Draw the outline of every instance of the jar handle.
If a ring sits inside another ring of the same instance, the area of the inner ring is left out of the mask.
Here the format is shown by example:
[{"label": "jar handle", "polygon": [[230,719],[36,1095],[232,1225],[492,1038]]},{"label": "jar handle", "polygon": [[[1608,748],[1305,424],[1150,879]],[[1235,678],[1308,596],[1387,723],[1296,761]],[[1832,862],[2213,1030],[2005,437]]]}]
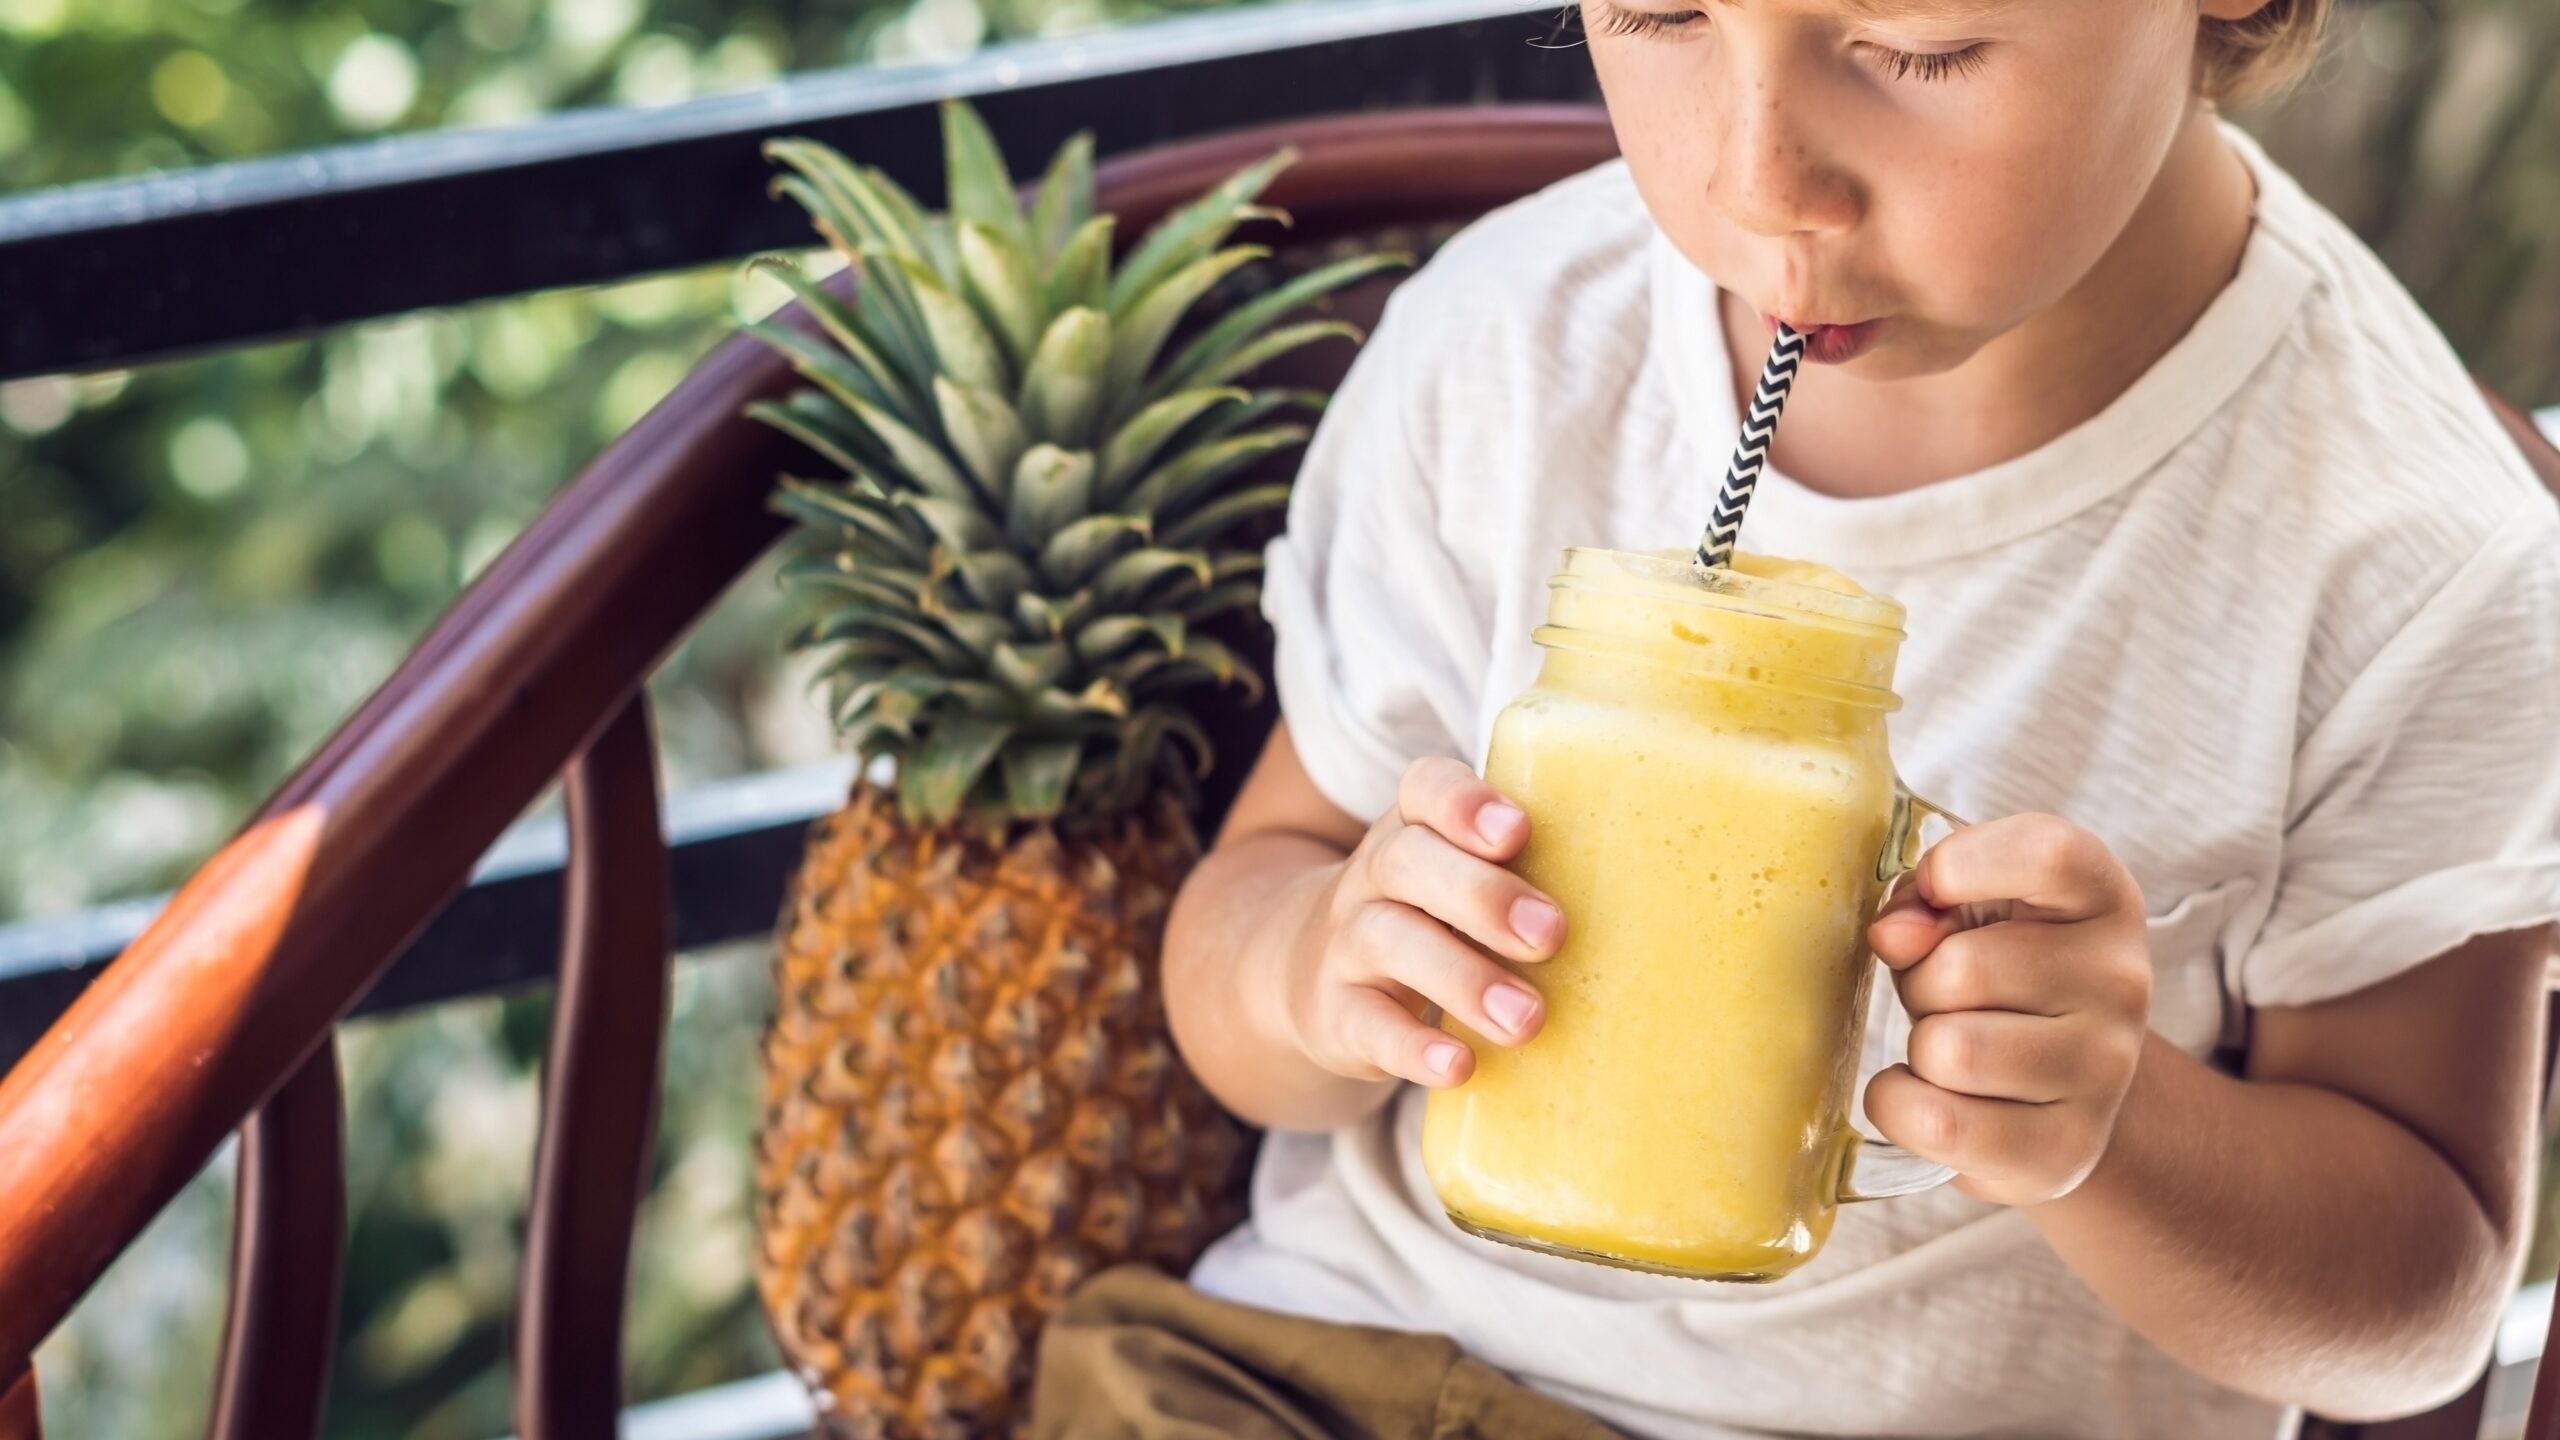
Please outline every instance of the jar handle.
[{"label": "jar handle", "polygon": [[[1853,1128],[1840,1171],[1837,1195],[1840,1204],[1889,1198],[1934,1189],[1952,1180],[1958,1173],[1951,1167],[1927,1160],[1891,1142],[1862,1135]],[[1962,829],[1968,823],[1941,806],[1915,795],[1897,776],[1887,838],[1879,853],[1877,878],[1885,884],[1876,908],[1880,914],[1914,871],[1924,850],[1923,828],[1932,818]]]}]

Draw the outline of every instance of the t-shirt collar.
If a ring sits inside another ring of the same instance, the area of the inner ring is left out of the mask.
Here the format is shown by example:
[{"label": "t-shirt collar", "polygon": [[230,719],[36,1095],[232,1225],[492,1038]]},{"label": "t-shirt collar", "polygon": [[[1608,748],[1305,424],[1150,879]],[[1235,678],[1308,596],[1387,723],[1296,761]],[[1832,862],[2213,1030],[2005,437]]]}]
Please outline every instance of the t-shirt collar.
[{"label": "t-shirt collar", "polygon": [[[2259,180],[2259,214],[2235,276],[2182,339],[2102,412],[2034,451],[1972,473],[1884,497],[1841,498],[1816,492],[1771,467],[1758,483],[1746,530],[1746,548],[1854,567],[1925,563],[1999,546],[2062,522],[2145,476],[2208,420],[2272,352],[2315,283],[2315,273],[2282,238],[2293,207],[2310,203],[2248,138],[2226,127]],[[1698,476],[1698,512],[1710,506],[1738,428],[1716,286],[1656,229],[1651,236],[1654,327],[1679,417],[1680,471]]]}]

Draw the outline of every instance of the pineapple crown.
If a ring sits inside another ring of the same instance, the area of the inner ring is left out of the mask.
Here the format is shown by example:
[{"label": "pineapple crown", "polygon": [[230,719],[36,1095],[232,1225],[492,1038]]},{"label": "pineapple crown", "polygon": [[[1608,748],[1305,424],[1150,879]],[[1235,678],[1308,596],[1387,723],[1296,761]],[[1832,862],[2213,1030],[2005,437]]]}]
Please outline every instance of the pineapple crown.
[{"label": "pineapple crown", "polygon": [[1080,133],[1060,147],[1026,210],[988,129],[965,103],[942,106],[949,211],[930,214],[884,173],[807,138],[773,139],[764,152],[790,169],[771,189],[797,201],[853,273],[855,301],[837,298],[783,255],[754,258],[796,294],[824,334],[766,322],[744,327],[787,357],[807,386],[746,408],[843,470],[840,478],[783,477],[773,503],[803,527],[782,578],[820,597],[818,613],[790,642],[828,651],[821,674],[837,729],[862,757],[896,756],[900,807],[911,823],[1101,822],[1134,810],[1165,786],[1186,799],[1213,762],[1208,735],[1191,708],[1208,686],[1261,687],[1260,676],[1201,626],[1259,603],[1261,557],[1237,531],[1286,503],[1287,485],[1232,485],[1255,460],[1303,441],[1323,393],[1242,385],[1267,362],[1316,341],[1360,334],[1342,320],[1283,321],[1343,286],[1411,259],[1386,253],[1344,259],[1276,284],[1173,340],[1194,305],[1268,249],[1224,242],[1244,220],[1287,217],[1255,201],[1295,154],[1283,148],[1171,213],[1115,264],[1112,216],[1094,214],[1093,139]]}]

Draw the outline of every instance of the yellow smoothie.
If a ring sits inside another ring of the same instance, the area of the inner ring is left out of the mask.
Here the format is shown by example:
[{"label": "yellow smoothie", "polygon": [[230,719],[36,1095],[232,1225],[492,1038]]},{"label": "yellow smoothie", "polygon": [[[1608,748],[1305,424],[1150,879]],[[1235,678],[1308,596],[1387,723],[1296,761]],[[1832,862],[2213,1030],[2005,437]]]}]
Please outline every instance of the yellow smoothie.
[{"label": "yellow smoothie", "polygon": [[1501,713],[1492,736],[1486,777],[1532,816],[1532,838],[1515,868],[1568,913],[1568,942],[1549,963],[1514,967],[1546,995],[1549,1019],[1537,1039],[1513,1049],[1468,1034],[1478,1065],[1468,1085],[1430,1096],[1423,1135],[1425,1166],[1452,1218],[1484,1234],[1625,1264],[1719,1278],[1773,1279],[1809,1259],[1831,1228],[1872,961],[1863,934],[1882,890],[1879,862],[1895,807],[1884,729],[1901,610],[1825,567],[1744,555],[1722,591],[1708,594],[1675,558],[1573,551],[1538,639],[1549,650],[1538,683]]}]

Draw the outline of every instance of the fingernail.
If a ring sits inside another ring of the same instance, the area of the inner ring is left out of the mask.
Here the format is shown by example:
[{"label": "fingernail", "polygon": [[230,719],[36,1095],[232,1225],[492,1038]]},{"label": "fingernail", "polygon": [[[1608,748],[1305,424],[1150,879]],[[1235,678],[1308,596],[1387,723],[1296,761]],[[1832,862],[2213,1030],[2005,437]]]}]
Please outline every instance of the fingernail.
[{"label": "fingernail", "polygon": [[1425,1064],[1434,1074],[1444,1077],[1452,1075],[1464,1054],[1464,1047],[1456,1042],[1444,1040],[1432,1043],[1425,1050]]},{"label": "fingernail", "polygon": [[1530,946],[1542,948],[1552,942],[1563,921],[1561,910],[1550,902],[1533,897],[1522,897],[1514,902],[1509,913],[1509,921],[1516,935]]},{"label": "fingernail", "polygon": [[1489,844],[1506,845],[1526,822],[1525,812],[1505,802],[1497,801],[1489,803],[1480,809],[1477,819],[1480,834]]},{"label": "fingernail", "polygon": [[1518,1035],[1535,1009],[1536,998],[1517,986],[1497,985],[1487,992],[1484,1004],[1489,1015],[1507,1034]]}]

